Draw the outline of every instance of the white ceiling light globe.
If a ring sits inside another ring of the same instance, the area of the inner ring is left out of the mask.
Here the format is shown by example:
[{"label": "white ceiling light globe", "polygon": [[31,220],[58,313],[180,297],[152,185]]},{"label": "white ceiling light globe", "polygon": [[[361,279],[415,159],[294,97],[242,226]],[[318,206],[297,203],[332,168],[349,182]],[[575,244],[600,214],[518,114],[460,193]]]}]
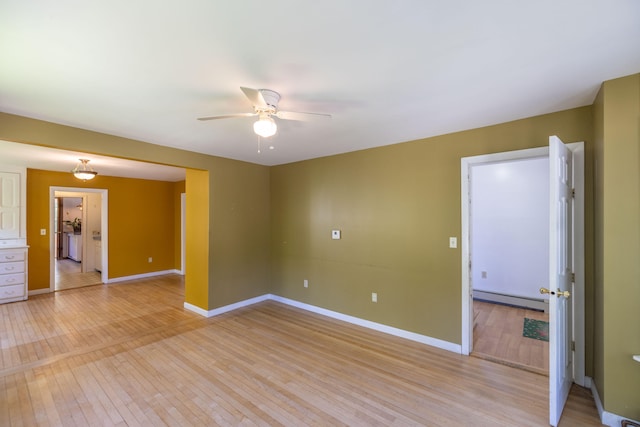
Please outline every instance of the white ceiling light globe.
[{"label": "white ceiling light globe", "polygon": [[277,126],[274,120],[270,117],[265,115],[266,116],[261,116],[259,120],[255,122],[253,126],[254,128],[254,132],[258,135],[265,138],[272,136],[277,132]]}]

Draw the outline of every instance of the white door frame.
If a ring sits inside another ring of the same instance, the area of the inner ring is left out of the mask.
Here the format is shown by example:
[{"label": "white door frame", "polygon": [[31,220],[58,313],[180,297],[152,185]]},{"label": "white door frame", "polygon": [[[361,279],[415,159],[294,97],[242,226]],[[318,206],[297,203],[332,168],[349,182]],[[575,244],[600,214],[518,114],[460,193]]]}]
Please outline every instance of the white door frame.
[{"label": "white door frame", "polygon": [[[462,267],[462,328],[461,353],[467,355],[471,354],[473,342],[473,294],[470,271],[470,262],[471,258],[470,249],[470,183],[471,169],[475,166],[479,165],[513,160],[545,157],[549,156],[549,148],[545,147],[536,148],[461,158],[461,214],[462,228],[461,245]],[[574,219],[575,241],[574,263],[576,277],[574,286],[573,301],[574,305],[573,316],[575,349],[574,358],[574,382],[585,387],[585,379],[584,304],[584,159],[584,143],[579,142],[566,145],[573,151],[575,165],[574,172],[576,214]]]},{"label": "white door frame", "polygon": [[181,244],[181,269],[180,274],[185,276],[186,272],[186,193],[181,193],[181,222],[180,226],[181,234],[180,240]]},{"label": "white door frame", "polygon": [[[54,230],[55,193],[59,191],[64,192],[91,193],[98,193],[102,195],[101,210],[101,232],[102,262],[101,279],[102,283],[108,283],[108,189],[87,188],[63,187],[51,186],[49,189],[49,229]],[[49,291],[54,293],[55,289],[55,237],[53,232],[50,232],[50,284]],[[85,249],[87,245],[83,245],[83,253]]]}]

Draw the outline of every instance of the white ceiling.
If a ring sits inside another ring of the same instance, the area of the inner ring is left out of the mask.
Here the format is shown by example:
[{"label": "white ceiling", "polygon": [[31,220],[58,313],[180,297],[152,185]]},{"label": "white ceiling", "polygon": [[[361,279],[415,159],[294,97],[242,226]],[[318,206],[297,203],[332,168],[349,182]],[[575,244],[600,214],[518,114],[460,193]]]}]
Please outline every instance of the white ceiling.
[{"label": "white ceiling", "polygon": [[[0,111],[174,147],[267,165],[273,165],[433,136],[591,104],[602,81],[640,72],[640,0],[441,1],[425,0],[222,1],[218,0],[152,1],[6,0],[0,1]],[[239,86],[274,89],[282,94],[280,109],[329,113],[333,119],[304,122],[280,121],[277,135],[263,142],[276,148],[257,153],[258,138],[252,131],[251,117],[202,122],[197,117],[252,111]]]}]

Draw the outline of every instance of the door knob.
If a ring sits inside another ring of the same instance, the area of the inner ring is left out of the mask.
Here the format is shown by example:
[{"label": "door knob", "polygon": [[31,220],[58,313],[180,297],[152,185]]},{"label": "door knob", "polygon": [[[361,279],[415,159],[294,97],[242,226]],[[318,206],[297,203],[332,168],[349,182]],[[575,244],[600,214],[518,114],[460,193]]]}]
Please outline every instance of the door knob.
[{"label": "door knob", "polygon": [[561,297],[569,298],[571,294],[570,293],[569,291],[562,291],[562,290],[558,288],[556,292],[553,291],[543,287],[542,286],[539,290],[540,294],[543,294],[556,295],[558,298]]}]

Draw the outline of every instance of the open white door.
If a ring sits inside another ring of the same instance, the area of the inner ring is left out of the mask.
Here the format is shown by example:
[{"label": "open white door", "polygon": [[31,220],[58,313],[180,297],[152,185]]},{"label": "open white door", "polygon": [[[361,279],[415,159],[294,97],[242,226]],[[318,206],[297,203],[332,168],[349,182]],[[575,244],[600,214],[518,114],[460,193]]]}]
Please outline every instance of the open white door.
[{"label": "open white door", "polygon": [[541,293],[549,293],[549,353],[550,425],[557,427],[573,381],[573,355],[571,347],[572,315],[571,310],[572,306],[569,302],[572,279],[573,255],[572,217],[573,213],[572,153],[557,136],[550,136],[549,141],[550,193],[550,261],[549,266],[550,274],[549,289],[541,289]]}]

